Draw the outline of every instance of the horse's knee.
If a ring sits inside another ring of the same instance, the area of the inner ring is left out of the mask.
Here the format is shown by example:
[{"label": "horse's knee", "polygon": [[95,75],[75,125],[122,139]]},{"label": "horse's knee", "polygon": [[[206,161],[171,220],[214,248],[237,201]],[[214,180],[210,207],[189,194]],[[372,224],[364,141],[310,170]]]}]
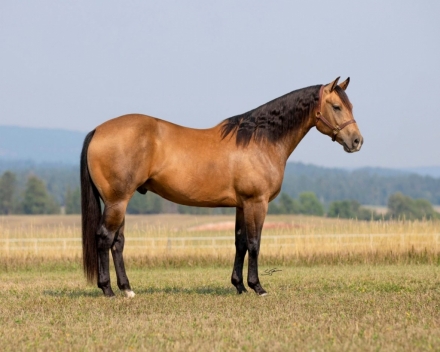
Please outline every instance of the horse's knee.
[{"label": "horse's knee", "polygon": [[114,240],[113,245],[112,243],[111,250],[114,252],[123,252],[125,241],[125,239],[123,235],[119,233]]},{"label": "horse's knee", "polygon": [[236,250],[240,252],[248,250],[247,249],[247,242],[246,237],[242,236],[236,236],[235,244]]},{"label": "horse's knee", "polygon": [[105,226],[106,225],[102,225],[99,229],[97,233],[97,244],[98,250],[106,250],[110,249],[114,241],[115,236],[115,232],[111,231],[108,230]]},{"label": "horse's knee", "polygon": [[252,258],[257,258],[259,253],[259,243],[256,241],[249,241],[248,245],[248,249],[249,257]]}]

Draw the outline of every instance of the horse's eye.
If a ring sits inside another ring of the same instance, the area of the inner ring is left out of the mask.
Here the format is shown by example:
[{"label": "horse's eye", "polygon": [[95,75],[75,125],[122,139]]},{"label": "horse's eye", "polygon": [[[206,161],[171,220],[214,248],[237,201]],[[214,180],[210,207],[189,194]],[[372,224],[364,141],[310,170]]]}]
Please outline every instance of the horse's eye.
[{"label": "horse's eye", "polygon": [[338,111],[342,110],[341,109],[339,105],[333,105],[333,109]]}]

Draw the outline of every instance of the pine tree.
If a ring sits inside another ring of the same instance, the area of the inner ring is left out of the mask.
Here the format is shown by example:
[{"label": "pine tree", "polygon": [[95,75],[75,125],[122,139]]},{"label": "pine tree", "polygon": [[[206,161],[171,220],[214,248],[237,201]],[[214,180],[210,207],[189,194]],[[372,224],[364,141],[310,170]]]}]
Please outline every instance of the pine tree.
[{"label": "pine tree", "polygon": [[7,170],[0,178],[0,214],[11,214],[13,210],[14,204],[14,199],[13,199],[16,188],[16,178],[15,174]]},{"label": "pine tree", "polygon": [[30,176],[27,182],[26,187],[24,194],[24,199],[22,205],[24,214],[52,214],[59,213],[59,207],[55,200],[47,192],[46,187],[42,180],[35,176]]},{"label": "pine tree", "polygon": [[69,187],[67,190],[65,198],[65,210],[66,214],[80,214],[81,212],[81,196],[80,189],[79,187],[72,191]]}]

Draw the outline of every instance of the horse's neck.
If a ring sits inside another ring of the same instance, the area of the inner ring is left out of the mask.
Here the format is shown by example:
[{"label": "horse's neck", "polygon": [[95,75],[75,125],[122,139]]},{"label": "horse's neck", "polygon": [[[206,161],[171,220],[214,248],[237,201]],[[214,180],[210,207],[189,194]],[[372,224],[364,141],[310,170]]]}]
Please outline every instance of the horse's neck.
[{"label": "horse's neck", "polygon": [[308,132],[309,132],[311,128],[315,126],[315,119],[313,111],[305,121],[295,129],[292,130],[281,139],[279,143],[279,149],[281,154],[280,156],[286,160],[283,161],[287,162],[287,160],[298,145]]}]

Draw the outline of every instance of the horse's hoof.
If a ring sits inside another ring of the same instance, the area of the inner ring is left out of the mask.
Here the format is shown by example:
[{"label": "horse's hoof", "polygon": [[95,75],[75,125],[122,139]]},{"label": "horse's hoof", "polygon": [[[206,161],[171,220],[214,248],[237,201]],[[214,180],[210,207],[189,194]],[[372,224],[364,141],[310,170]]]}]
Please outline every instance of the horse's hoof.
[{"label": "horse's hoof", "polygon": [[131,298],[135,297],[135,293],[131,290],[124,290],[123,292],[125,296],[125,297],[130,298]]},{"label": "horse's hoof", "polygon": [[266,296],[267,294],[267,293],[262,287],[259,283],[254,285],[249,285],[255,292],[258,296]]},{"label": "horse's hoof", "polygon": [[236,287],[237,291],[237,294],[247,293],[247,289],[243,286],[245,285],[238,285],[240,286]]},{"label": "horse's hoof", "polygon": [[113,291],[114,290],[109,289],[105,289],[105,291],[103,288],[103,292],[105,297],[110,298],[114,297],[115,295]]}]

